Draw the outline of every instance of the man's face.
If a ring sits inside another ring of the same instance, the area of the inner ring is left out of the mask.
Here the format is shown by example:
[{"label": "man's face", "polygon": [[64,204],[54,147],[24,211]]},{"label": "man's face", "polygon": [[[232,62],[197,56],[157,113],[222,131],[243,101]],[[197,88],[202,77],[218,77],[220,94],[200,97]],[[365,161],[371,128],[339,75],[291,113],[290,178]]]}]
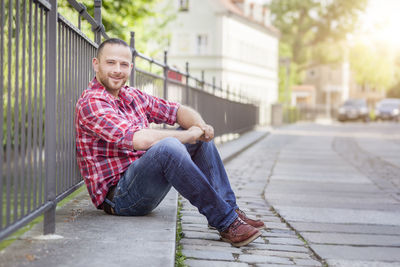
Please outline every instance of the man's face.
[{"label": "man's face", "polygon": [[106,44],[103,48],[98,58],[94,58],[92,62],[96,75],[97,80],[104,86],[106,90],[115,96],[117,96],[121,87],[125,85],[126,82],[130,75],[133,65],[131,52],[129,48],[118,44]]}]

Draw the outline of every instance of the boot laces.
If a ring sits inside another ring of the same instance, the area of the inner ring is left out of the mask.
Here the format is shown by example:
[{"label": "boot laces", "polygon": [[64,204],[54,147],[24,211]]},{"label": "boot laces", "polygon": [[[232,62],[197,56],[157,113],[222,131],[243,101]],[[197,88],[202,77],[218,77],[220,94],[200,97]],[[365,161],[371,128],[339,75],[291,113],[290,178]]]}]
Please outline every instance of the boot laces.
[{"label": "boot laces", "polygon": [[236,230],[240,225],[245,224],[246,224],[242,219],[238,217],[237,220],[234,221],[231,226],[232,228],[232,230]]}]

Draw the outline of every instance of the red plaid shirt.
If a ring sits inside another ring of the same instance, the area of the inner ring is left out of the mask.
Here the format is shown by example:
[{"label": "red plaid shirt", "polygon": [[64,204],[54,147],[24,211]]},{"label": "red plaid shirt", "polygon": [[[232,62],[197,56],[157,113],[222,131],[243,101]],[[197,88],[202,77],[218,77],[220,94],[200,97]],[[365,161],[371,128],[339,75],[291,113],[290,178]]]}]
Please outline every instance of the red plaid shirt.
[{"label": "red plaid shirt", "polygon": [[142,156],[146,151],[138,151],[133,149],[133,137],[135,132],[144,128],[148,128],[150,123],[166,123],[172,125],[176,122],[176,115],[180,104],[171,102],[149,95],[134,88],[126,86],[122,87],[119,93],[120,100],[108,93],[95,77],[89,84],[88,88],[83,92],[76,105],[75,116],[77,159],[80,170],[88,189],[91,198],[94,204],[98,208],[103,202],[110,186],[117,185],[121,175],[129,166],[133,162]]}]

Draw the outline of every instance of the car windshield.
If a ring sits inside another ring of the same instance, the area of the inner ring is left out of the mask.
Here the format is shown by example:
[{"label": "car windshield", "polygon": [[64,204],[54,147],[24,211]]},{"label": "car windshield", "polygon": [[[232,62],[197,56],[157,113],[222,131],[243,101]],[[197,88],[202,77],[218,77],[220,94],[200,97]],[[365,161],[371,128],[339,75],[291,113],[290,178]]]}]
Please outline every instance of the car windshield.
[{"label": "car windshield", "polygon": [[391,108],[398,108],[400,105],[399,103],[393,102],[385,102],[387,103],[382,103],[379,105],[380,107]]},{"label": "car windshield", "polygon": [[360,107],[362,106],[366,106],[366,104],[364,100],[347,100],[344,104],[344,106],[356,106]]}]

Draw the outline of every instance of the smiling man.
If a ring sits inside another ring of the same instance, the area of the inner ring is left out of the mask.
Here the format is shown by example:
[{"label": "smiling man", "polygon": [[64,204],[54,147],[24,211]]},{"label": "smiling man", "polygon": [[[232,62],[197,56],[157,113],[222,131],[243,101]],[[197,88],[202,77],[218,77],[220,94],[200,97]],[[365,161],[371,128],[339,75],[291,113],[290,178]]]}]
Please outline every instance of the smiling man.
[{"label": "smiling man", "polygon": [[[80,170],[93,203],[99,209],[103,209],[106,213],[114,215],[139,216],[148,214],[161,202],[172,186],[184,197],[197,207],[200,213],[206,216],[210,226],[215,227],[220,233],[223,240],[239,247],[248,244],[261,235],[257,228],[264,228],[264,222],[250,219],[238,207],[221,159],[213,142],[214,132],[213,127],[205,123],[201,116],[193,110],[178,103],[170,102],[144,93],[137,89],[125,85],[133,68],[131,50],[125,42],[119,39],[108,39],[99,46],[96,57],[92,61],[96,75],[77,102],[75,118],[77,157]],[[150,123],[165,123],[170,125],[179,124],[183,130],[158,130],[149,128]]]}]

